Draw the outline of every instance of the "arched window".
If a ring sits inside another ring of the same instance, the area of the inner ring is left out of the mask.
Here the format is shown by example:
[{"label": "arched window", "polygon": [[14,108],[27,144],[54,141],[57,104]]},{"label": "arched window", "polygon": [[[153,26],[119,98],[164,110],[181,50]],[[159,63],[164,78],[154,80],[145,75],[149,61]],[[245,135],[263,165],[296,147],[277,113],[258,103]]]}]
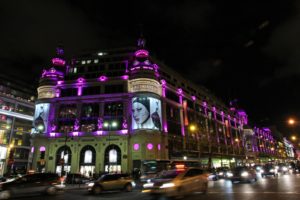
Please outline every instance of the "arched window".
[{"label": "arched window", "polygon": [[93,159],[92,151],[90,150],[86,150],[84,154],[84,163],[92,163],[92,157]]},{"label": "arched window", "polygon": [[83,147],[80,154],[80,165],[95,165],[96,153],[95,149],[93,149],[95,148],[89,145],[88,145],[84,147]]},{"label": "arched window", "polygon": [[112,163],[117,163],[117,157],[118,157],[116,149],[111,149],[109,152],[109,162]]},{"label": "arched window", "polygon": [[61,162],[62,158],[64,161],[64,165],[71,165],[71,158],[72,156],[70,148],[67,146],[63,146],[61,147],[57,150],[56,159],[56,163],[59,165],[61,165],[62,161]]}]

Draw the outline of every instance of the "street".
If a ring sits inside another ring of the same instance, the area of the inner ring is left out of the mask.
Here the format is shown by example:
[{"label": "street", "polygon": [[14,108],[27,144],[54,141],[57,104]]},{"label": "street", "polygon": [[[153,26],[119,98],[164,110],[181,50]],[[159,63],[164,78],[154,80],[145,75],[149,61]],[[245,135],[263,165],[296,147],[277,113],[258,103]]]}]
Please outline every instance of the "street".
[{"label": "street", "polygon": [[[227,199],[230,200],[236,199],[251,200],[269,199],[274,200],[298,200],[300,197],[300,175],[288,174],[290,175],[280,175],[274,178],[273,177],[261,178],[259,177],[258,181],[253,183],[236,183],[232,184],[231,181],[222,179],[217,181],[209,181],[209,190],[206,195],[200,194],[194,194],[184,199],[191,199],[191,200],[200,198],[204,200],[208,199],[221,200]],[[18,199],[24,199],[37,200],[42,198],[45,200],[50,199],[54,200],[67,199],[73,200],[80,199],[85,199],[90,200],[97,199],[102,198],[100,199],[121,200],[128,199],[132,200],[137,199],[145,199],[150,200],[151,198],[146,195],[141,193],[140,190],[136,190],[130,193],[115,191],[117,192],[109,192],[96,196],[88,194],[86,190],[80,189],[72,189],[74,190],[69,190],[55,196],[32,196]]]}]

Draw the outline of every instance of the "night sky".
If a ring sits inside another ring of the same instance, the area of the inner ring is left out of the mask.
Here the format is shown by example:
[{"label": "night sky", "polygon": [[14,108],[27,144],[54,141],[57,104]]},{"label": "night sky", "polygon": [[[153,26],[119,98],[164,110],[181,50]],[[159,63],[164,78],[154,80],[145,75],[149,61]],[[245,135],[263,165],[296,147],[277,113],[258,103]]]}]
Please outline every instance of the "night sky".
[{"label": "night sky", "polygon": [[252,125],[268,125],[275,124],[287,135],[291,134],[292,129],[284,127],[289,116],[300,117],[300,78],[300,1],[285,0],[279,1],[260,1],[201,0],[177,1],[171,0],[149,1],[125,1],[77,0],[73,1],[59,0],[1,0],[0,5],[0,72],[30,82],[37,82],[43,68],[50,68],[50,58],[55,55],[55,46],[63,43],[67,57],[93,50],[98,50],[116,47],[134,46],[142,30],[147,42],[146,46],[155,57],[193,81],[206,87],[227,104],[232,100],[236,100],[238,107],[246,110]]}]

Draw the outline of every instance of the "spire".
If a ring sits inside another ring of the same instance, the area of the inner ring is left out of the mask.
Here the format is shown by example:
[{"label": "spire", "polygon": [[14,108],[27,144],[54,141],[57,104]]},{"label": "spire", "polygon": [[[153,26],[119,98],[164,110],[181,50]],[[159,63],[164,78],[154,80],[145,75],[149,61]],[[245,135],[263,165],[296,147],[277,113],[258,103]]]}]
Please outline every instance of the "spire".
[{"label": "spire", "polygon": [[138,25],[140,26],[140,36],[137,42],[137,45],[138,49],[144,49],[145,48],[146,40],[144,39],[143,32],[143,25],[142,24]]},{"label": "spire", "polygon": [[66,63],[65,59],[64,58],[64,49],[62,44],[59,44],[56,49],[56,55],[53,59],[52,57],[52,61],[53,67],[64,67]]}]

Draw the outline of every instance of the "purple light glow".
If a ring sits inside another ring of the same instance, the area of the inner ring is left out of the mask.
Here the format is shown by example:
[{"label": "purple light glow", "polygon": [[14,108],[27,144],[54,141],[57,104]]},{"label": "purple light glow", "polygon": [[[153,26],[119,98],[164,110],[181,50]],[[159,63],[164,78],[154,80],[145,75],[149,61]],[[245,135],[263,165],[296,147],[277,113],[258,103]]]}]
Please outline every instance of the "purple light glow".
[{"label": "purple light glow", "polygon": [[203,104],[204,107],[207,107],[207,102],[204,101]]},{"label": "purple light glow", "polygon": [[177,91],[178,94],[181,95],[183,94],[183,90],[180,88],[178,88]]},{"label": "purple light glow", "polygon": [[162,78],[161,83],[164,87],[166,85],[166,81],[163,79]]},{"label": "purple light glow", "polygon": [[57,98],[60,97],[60,90],[58,88],[55,93],[55,95]]},{"label": "purple light glow", "polygon": [[158,150],[161,150],[161,145],[159,143],[157,146]]},{"label": "purple light glow", "polygon": [[50,132],[50,137],[55,137],[56,135],[56,133],[54,132]]},{"label": "purple light glow", "polygon": [[79,83],[83,83],[85,80],[85,79],[81,77],[77,79],[78,84]]},{"label": "purple light glow", "polygon": [[79,136],[79,132],[72,132],[72,136],[76,137]]},{"label": "purple light glow", "polygon": [[52,64],[58,66],[64,66],[66,62],[64,62],[66,61],[60,58],[53,58],[52,60]]},{"label": "purple light glow", "polygon": [[45,146],[41,146],[39,150],[41,151],[39,152],[45,152],[46,150]]},{"label": "purple light glow", "polygon": [[31,149],[31,153],[34,153],[34,146],[32,146]]},{"label": "purple light glow", "polygon": [[65,81],[60,80],[56,82],[58,83],[56,84],[60,85]]},{"label": "purple light glow", "polygon": [[124,135],[128,133],[128,130],[124,129],[117,132],[120,134],[123,134]]},{"label": "purple light glow", "polygon": [[108,78],[105,76],[103,75],[99,77],[99,80],[102,82],[106,81]]},{"label": "purple light glow", "polygon": [[141,49],[139,51],[138,49],[135,53],[135,56],[138,57],[148,57],[149,56],[149,52],[147,50]]},{"label": "purple light glow", "polygon": [[147,149],[150,150],[154,149],[153,148],[153,144],[152,143],[148,143],[147,145]]},{"label": "purple light glow", "polygon": [[196,101],[196,96],[191,96],[192,100],[195,101]]},{"label": "purple light glow", "polygon": [[124,129],[127,129],[128,127],[126,119],[124,119],[122,125],[123,130]]},{"label": "purple light glow", "polygon": [[139,143],[138,145],[137,143],[133,145],[133,147],[135,151],[139,150]]},{"label": "purple light glow", "polygon": [[157,64],[153,64],[153,65],[155,72],[158,72],[158,68],[159,68]]},{"label": "purple light glow", "polygon": [[82,94],[82,88],[83,87],[79,86],[77,92],[77,96],[81,96]]},{"label": "purple light glow", "polygon": [[181,127],[181,132],[182,136],[185,136],[185,130],[183,124]]},{"label": "purple light glow", "polygon": [[164,132],[167,133],[168,131],[167,123],[164,123],[164,127],[163,125],[164,129]]},{"label": "purple light glow", "polygon": [[96,131],[96,134],[99,135],[103,135],[103,131]]},{"label": "purple light glow", "polygon": [[127,75],[123,75],[122,78],[124,80],[128,80],[129,76]]}]

